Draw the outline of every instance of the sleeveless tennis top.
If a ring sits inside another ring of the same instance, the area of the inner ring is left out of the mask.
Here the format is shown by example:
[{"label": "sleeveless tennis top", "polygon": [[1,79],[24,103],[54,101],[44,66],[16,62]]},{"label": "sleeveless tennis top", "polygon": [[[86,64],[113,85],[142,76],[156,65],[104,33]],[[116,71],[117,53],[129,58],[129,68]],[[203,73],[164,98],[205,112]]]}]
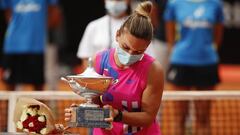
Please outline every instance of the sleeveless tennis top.
[{"label": "sleeveless tennis top", "polygon": [[[129,112],[141,112],[141,102],[143,91],[145,90],[147,83],[147,79],[150,68],[154,60],[154,59],[145,53],[142,60],[132,64],[129,68],[123,69],[118,68],[115,62],[114,57],[115,48],[106,50],[97,54],[96,59],[95,68],[98,73],[105,76],[110,76],[114,78],[114,83],[109,87],[108,91],[103,94],[103,104],[108,104],[114,107],[114,108]],[[156,120],[148,127],[136,127],[119,122],[113,122],[113,130],[107,130],[99,128],[94,128],[94,135],[160,135],[160,131],[159,126]]]}]

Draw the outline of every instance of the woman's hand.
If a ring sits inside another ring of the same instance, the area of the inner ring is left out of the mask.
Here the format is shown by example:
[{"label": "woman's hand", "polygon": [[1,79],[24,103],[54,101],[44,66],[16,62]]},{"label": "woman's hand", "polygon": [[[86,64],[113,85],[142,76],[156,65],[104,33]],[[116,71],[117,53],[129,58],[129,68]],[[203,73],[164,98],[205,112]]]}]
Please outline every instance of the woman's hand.
[{"label": "woman's hand", "polygon": [[72,104],[70,108],[65,108],[65,121],[68,122],[70,121],[72,117],[72,113],[73,109],[71,108],[76,107],[77,107],[77,104]]},{"label": "woman's hand", "polygon": [[111,105],[104,105],[103,108],[111,110],[110,111],[110,117],[108,118],[103,119],[105,120],[105,121],[110,123],[110,127],[105,129],[107,130],[111,130],[113,127],[112,122],[113,124],[114,117],[118,115],[118,110],[113,108]]}]

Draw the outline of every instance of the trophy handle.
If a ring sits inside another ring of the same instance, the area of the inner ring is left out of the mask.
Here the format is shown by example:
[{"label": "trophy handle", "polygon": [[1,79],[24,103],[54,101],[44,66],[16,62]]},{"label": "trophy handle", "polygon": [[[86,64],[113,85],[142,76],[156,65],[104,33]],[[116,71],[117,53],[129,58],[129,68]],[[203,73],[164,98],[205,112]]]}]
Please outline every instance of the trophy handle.
[{"label": "trophy handle", "polygon": [[61,77],[61,81],[62,80],[68,83],[69,82],[67,78],[63,77]]},{"label": "trophy handle", "polygon": [[80,93],[84,92],[85,88],[86,87],[82,87],[79,83],[72,79],[68,79],[64,77],[61,77],[61,81],[62,80],[68,83],[69,85],[74,91],[76,93],[79,95],[80,95]]}]

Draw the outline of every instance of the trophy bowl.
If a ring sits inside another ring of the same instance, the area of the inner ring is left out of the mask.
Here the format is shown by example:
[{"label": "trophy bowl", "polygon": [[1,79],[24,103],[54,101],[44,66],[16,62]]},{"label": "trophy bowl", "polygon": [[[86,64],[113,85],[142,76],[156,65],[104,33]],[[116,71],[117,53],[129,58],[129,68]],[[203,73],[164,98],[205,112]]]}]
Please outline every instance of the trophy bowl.
[{"label": "trophy bowl", "polygon": [[82,74],[72,75],[68,75],[64,77],[60,78],[63,80],[67,82],[74,92],[80,96],[85,98],[87,103],[83,103],[78,106],[79,107],[72,108],[73,110],[73,116],[69,124],[70,127],[92,127],[109,128],[111,124],[103,120],[106,118],[110,118],[110,114],[109,109],[105,109],[101,108],[98,104],[93,103],[92,99],[97,96],[99,96],[105,92],[112,83],[113,78],[111,77],[103,76],[97,73],[96,72],[92,66],[92,61],[93,60],[89,59],[87,68]]},{"label": "trophy bowl", "polygon": [[80,94],[79,91],[75,91],[73,92],[77,92],[76,93],[81,95],[82,92],[92,92],[101,94],[105,92],[112,82],[112,78],[110,77],[94,77],[82,75],[81,74],[79,75],[72,75],[66,76],[67,80],[73,80],[80,85],[80,87],[76,84],[78,88],[78,90],[80,90]]}]

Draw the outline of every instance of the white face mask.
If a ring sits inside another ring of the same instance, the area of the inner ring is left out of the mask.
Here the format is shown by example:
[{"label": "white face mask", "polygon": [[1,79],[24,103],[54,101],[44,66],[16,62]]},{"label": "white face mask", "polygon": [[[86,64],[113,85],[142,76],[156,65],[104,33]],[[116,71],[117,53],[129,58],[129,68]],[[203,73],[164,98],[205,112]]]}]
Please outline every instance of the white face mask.
[{"label": "white face mask", "polygon": [[145,54],[132,55],[125,51],[120,47],[118,45],[117,50],[116,48],[118,58],[121,64],[128,66],[137,62],[138,61],[142,60],[142,59],[144,55]]},{"label": "white face mask", "polygon": [[123,13],[127,10],[127,5],[126,1],[122,0],[121,1],[111,0],[106,0],[105,3],[105,7],[108,13],[112,16],[117,17]]}]

